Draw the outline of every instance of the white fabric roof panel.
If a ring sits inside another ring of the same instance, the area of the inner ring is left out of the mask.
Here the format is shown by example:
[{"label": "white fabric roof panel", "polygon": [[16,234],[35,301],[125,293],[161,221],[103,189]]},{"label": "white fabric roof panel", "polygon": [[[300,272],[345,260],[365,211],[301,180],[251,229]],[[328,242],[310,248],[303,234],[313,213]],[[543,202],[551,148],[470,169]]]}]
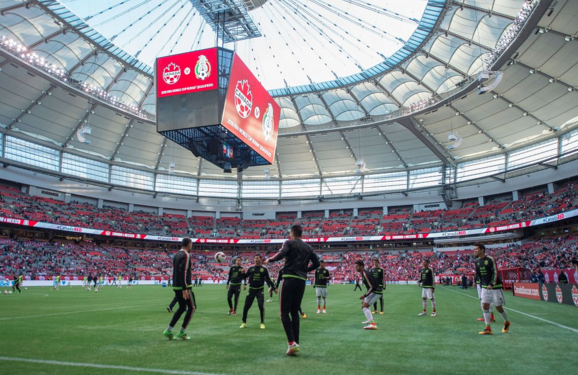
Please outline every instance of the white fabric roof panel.
[{"label": "white fabric roof panel", "polygon": [[59,62],[59,67],[68,71],[74,67],[82,57],[91,51],[89,46],[83,39],[72,33],[67,34],[51,39],[46,43],[41,44],[33,50],[40,56],[50,57]]}]

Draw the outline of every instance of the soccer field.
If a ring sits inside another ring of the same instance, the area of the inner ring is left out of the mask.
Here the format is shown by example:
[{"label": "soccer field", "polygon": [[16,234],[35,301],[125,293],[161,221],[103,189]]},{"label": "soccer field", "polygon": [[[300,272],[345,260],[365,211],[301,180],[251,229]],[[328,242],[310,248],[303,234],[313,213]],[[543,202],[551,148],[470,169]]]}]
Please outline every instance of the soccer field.
[{"label": "soccer field", "polygon": [[[316,314],[316,302],[313,288],[308,286],[302,306],[308,318],[301,320],[301,353],[296,357],[286,357],[287,346],[279,315],[277,294],[273,303],[266,303],[266,330],[259,330],[259,313],[256,301],[250,311],[247,329],[240,329],[241,316],[227,316],[226,287],[206,285],[195,290],[198,308],[188,329],[192,341],[168,341],[162,334],[171,317],[166,308],[173,296],[172,290],[158,286],[135,286],[131,290],[106,287],[98,293],[88,292],[80,287],[64,287],[59,291],[39,287],[26,289],[21,295],[0,295],[0,374],[128,374],[135,373],[182,374],[381,374],[533,374],[574,373],[578,367],[578,307],[515,298],[507,291],[506,300],[512,325],[509,334],[501,334],[502,318],[497,313],[493,336],[478,336],[484,324],[475,320],[482,315],[475,289],[462,291],[456,287],[437,287],[436,294],[438,317],[430,317],[431,308],[428,301],[428,316],[418,317],[421,307],[420,289],[416,286],[389,286],[385,294],[386,315],[375,315],[378,331],[364,331],[361,322],[365,319],[360,307],[359,292],[353,292],[353,286],[334,285],[328,289],[328,314]],[[238,309],[240,314],[244,301],[244,293]]]}]

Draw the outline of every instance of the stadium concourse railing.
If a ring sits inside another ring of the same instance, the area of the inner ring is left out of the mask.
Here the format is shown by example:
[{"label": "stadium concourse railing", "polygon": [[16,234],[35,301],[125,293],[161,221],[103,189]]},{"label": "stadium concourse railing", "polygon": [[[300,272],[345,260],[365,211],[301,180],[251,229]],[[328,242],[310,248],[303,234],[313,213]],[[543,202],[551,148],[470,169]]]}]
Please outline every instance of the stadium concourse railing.
[{"label": "stadium concourse railing", "polygon": [[[576,209],[544,217],[500,226],[441,232],[436,232],[412,234],[402,234],[371,236],[320,237],[303,239],[304,241],[314,243],[339,242],[359,242],[400,240],[445,238],[489,234],[542,225],[578,216],[578,209]],[[48,229],[61,231],[123,238],[170,242],[180,242],[183,237],[128,233],[114,231],[79,227],[21,219],[0,217],[0,223],[16,225],[41,229]],[[287,238],[269,239],[204,238],[192,238],[193,242],[198,243],[221,244],[272,244],[285,242]]]}]

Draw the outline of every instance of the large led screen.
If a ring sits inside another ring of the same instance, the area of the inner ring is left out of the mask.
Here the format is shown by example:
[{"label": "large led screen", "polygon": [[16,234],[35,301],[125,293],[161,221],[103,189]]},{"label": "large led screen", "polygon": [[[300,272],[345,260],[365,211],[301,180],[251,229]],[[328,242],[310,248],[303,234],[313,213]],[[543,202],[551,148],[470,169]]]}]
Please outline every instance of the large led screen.
[{"label": "large led screen", "polygon": [[280,107],[269,94],[239,57],[235,53],[221,124],[270,163],[274,162],[280,115]]}]

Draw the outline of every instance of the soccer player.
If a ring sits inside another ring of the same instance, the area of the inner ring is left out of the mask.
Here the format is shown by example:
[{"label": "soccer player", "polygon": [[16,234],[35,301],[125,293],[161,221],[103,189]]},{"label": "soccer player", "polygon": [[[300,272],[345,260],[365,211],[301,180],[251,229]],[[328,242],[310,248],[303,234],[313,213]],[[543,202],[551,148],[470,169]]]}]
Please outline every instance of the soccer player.
[{"label": "soccer player", "polygon": [[362,290],[360,283],[360,281],[358,277],[355,277],[355,286],[354,291],[356,291],[359,287],[359,290]]},{"label": "soccer player", "polygon": [[82,286],[86,289],[88,284],[88,280],[87,276],[84,276]]},{"label": "soccer player", "polygon": [[363,261],[358,259],[355,263],[355,267],[356,271],[362,275],[362,279],[364,284],[367,288],[367,293],[363,295],[359,298],[363,301],[361,306],[364,314],[367,319],[363,324],[369,324],[363,328],[369,330],[376,330],[377,326],[374,321],[372,313],[369,307],[379,299],[382,293],[382,289],[371,273],[365,270]]},{"label": "soccer player", "polygon": [[13,288],[13,293],[15,293],[16,289],[21,293],[20,285],[21,283],[21,276],[17,276],[15,273],[13,276],[13,283],[12,290]]},{"label": "soccer player", "polygon": [[275,293],[277,293],[277,289],[271,280],[267,269],[262,264],[262,256],[256,253],[255,258],[255,265],[250,267],[247,271],[240,274],[243,279],[249,279],[249,292],[246,297],[243,312],[242,323],[240,328],[246,328],[246,326],[248,312],[252,305],[255,298],[257,298],[261,321],[260,325],[260,329],[265,329],[264,318],[265,311],[264,306],[264,285],[266,282],[268,286],[275,289]]},{"label": "soccer player", "polygon": [[117,280],[117,286],[118,288],[122,288],[122,275],[118,275]]},{"label": "soccer player", "polygon": [[328,281],[331,277],[329,271],[325,267],[324,261],[325,260],[321,259],[319,268],[315,272],[314,283],[314,287],[316,291],[317,303],[318,307],[317,314],[321,313],[321,298],[323,298],[323,314],[327,313],[326,312],[326,305],[327,291]]},{"label": "soccer player", "polygon": [[91,291],[92,285],[91,287],[92,279],[92,274],[89,274],[87,280],[87,291]]},{"label": "soccer player", "polygon": [[436,316],[436,305],[434,293],[435,291],[433,270],[429,266],[429,260],[424,259],[422,263],[423,268],[420,271],[420,278],[418,281],[418,285],[421,285],[422,289],[422,303],[423,311],[417,315],[420,316],[424,316],[428,313],[426,311],[427,305],[427,299],[430,299],[432,308],[432,312],[431,316],[434,317]]},{"label": "soccer player", "polygon": [[[281,267],[279,270],[278,277],[275,284],[277,289],[279,289],[282,281],[283,281],[283,276],[282,278],[284,271],[284,267]],[[302,318],[305,319],[307,318],[306,314],[303,311],[300,305],[298,311]],[[273,289],[271,288],[268,289],[271,291],[272,294]]]},{"label": "soccer player", "polygon": [[266,265],[270,262],[274,262],[283,259],[286,261],[284,269],[283,280],[283,285],[280,296],[281,318],[288,342],[288,346],[287,355],[292,356],[300,351],[299,340],[300,329],[299,312],[306,285],[307,277],[308,272],[315,270],[319,267],[319,260],[310,245],[301,240],[302,232],[302,227],[299,225],[292,225],[290,235],[290,240],[286,241],[279,252],[269,259],[265,260],[264,264]]},{"label": "soccer player", "polygon": [[173,289],[179,305],[179,309],[175,312],[167,329],[163,332],[164,336],[172,340],[174,336],[172,331],[183,313],[186,312],[186,314],[180,331],[176,337],[185,340],[191,339],[185,332],[188,325],[196,308],[194,294],[192,291],[191,270],[191,259],[189,254],[192,249],[192,243],[191,239],[187,237],[182,240],[182,248],[173,258]]},{"label": "soccer player", "polygon": [[[373,267],[370,272],[377,282],[382,289],[382,292],[386,288],[384,271],[379,265],[379,259],[376,257],[372,259]],[[379,300],[380,302],[380,314],[383,315],[384,313],[384,298],[382,293]],[[373,314],[377,314],[377,301],[374,304]]]},{"label": "soccer player", "polygon": [[99,280],[99,284],[100,284],[99,288],[104,286],[104,278],[103,274],[101,274]]},{"label": "soccer player", "polygon": [[59,290],[60,278],[62,277],[58,274],[57,274],[54,279],[55,281],[55,290]]},{"label": "soccer player", "polygon": [[[478,275],[476,273],[474,277],[474,281],[478,293],[478,297],[481,302],[482,296],[482,292],[481,281]],[[489,309],[490,310],[491,322],[495,322],[495,318],[493,312],[494,307],[492,302]],[[482,317],[477,319],[477,321],[484,321],[484,317]]]},{"label": "soccer player", "polygon": [[98,276],[95,274],[93,277],[94,288],[95,292],[98,292]]},{"label": "soccer player", "polygon": [[503,333],[507,333],[511,324],[508,318],[508,313],[502,308],[505,303],[502,287],[502,281],[498,273],[497,265],[492,257],[486,255],[484,244],[474,244],[474,256],[477,258],[475,262],[476,274],[480,278],[482,290],[481,294],[482,310],[486,327],[483,332],[479,332],[480,335],[492,335],[490,308],[492,301],[496,309],[502,316],[504,320]]},{"label": "soccer player", "polygon": [[[242,278],[242,270],[243,270],[241,266],[242,260],[239,256],[235,260],[235,266],[230,267],[226,288],[228,291],[227,295],[227,299],[229,307],[228,315],[236,315],[239,297],[241,290],[241,283],[245,284],[243,289],[246,289],[246,282],[244,278]],[[232,300],[234,295],[234,306]]]},{"label": "soccer player", "polygon": [[133,276],[131,275],[130,274],[128,283],[127,288],[130,289],[132,288],[133,280]]}]

